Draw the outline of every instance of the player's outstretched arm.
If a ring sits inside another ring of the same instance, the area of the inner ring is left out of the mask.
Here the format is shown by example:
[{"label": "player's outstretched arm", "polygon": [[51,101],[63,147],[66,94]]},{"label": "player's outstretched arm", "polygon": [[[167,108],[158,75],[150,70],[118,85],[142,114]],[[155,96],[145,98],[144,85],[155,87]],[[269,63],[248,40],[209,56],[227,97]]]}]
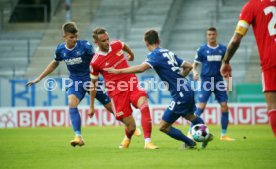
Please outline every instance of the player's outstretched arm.
[{"label": "player's outstretched arm", "polygon": [[123,50],[128,53],[128,57],[127,55],[128,58],[128,61],[133,61],[134,59],[134,54],[130,48],[125,44],[124,43]]},{"label": "player's outstretched arm", "polygon": [[45,77],[49,74],[52,73],[58,66],[59,64],[60,63],[54,60],[46,67],[46,68],[38,77],[33,80],[28,82],[26,85],[28,86],[32,86],[34,84],[39,82]]},{"label": "player's outstretched arm", "polygon": [[96,79],[92,79],[91,77],[90,96],[90,109],[88,113],[88,115],[91,119],[92,118],[95,112],[94,111],[94,103],[96,95],[97,83],[98,80]]},{"label": "player's outstretched arm", "polygon": [[181,74],[182,74],[183,77],[185,77],[189,74],[193,67],[191,63],[190,65],[190,63],[185,61],[183,65],[182,66],[183,70]]},{"label": "player's outstretched arm", "polygon": [[137,73],[141,73],[151,68],[148,64],[144,63],[142,63],[142,64],[134,66],[133,66],[126,68],[122,69],[106,68],[104,70],[110,73],[117,74],[128,74]]}]

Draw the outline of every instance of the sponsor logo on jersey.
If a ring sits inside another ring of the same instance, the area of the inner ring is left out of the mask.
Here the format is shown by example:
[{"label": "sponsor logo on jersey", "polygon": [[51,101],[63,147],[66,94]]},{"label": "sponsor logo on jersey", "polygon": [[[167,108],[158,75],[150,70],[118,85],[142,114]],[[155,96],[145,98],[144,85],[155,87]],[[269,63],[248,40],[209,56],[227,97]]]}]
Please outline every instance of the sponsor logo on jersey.
[{"label": "sponsor logo on jersey", "polygon": [[73,65],[82,63],[82,58],[80,57],[76,58],[74,58],[66,59],[64,60],[67,65]]},{"label": "sponsor logo on jersey", "polygon": [[210,61],[221,61],[222,57],[221,55],[207,55],[207,60]]}]

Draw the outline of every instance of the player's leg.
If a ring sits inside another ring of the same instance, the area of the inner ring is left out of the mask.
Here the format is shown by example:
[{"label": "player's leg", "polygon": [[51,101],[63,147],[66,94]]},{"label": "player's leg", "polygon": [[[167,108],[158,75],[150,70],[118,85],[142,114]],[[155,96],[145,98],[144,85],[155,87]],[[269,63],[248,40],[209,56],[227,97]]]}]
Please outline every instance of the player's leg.
[{"label": "player's leg", "polygon": [[99,87],[98,86],[95,98],[111,113],[114,114],[113,112],[112,103],[111,105],[111,100],[107,94],[103,92],[103,90]]},{"label": "player's leg", "polygon": [[[97,89],[96,98],[107,110],[115,116],[113,108],[111,101],[111,100],[107,94],[103,92],[103,89],[98,87]],[[141,132],[139,128],[136,128],[135,133],[134,132],[135,136],[140,136],[141,134]],[[122,123],[122,120],[118,120],[121,121]]]},{"label": "player's leg", "polygon": [[180,116],[180,114],[176,114],[172,112],[173,111],[169,109],[171,108],[167,108],[164,113],[162,117],[162,119],[159,125],[159,130],[164,133],[171,137],[172,138],[181,141],[186,145],[192,148],[196,146],[196,143],[191,139],[182,133],[181,130],[178,129],[172,126],[172,125]]},{"label": "player's leg", "polygon": [[131,141],[131,139],[136,129],[136,126],[135,121],[132,115],[127,117],[126,117],[122,119],[122,121],[125,125],[126,126],[125,131],[125,136],[119,147],[120,148],[128,148]]},{"label": "player's leg", "polygon": [[73,84],[67,91],[68,96],[68,100],[69,112],[72,126],[75,134],[75,138],[72,140],[71,140],[70,144],[73,146],[79,145],[80,146],[84,145],[84,141],[81,134],[81,118],[78,109],[79,102],[82,100],[85,94],[85,92],[82,87],[75,83],[73,83]]},{"label": "player's leg", "polygon": [[[191,123],[191,127],[198,124],[204,124],[204,122],[202,118],[198,116],[193,113],[196,109],[196,107],[195,102],[193,98],[193,94],[191,94],[191,96],[190,103],[185,104],[181,105],[178,106],[178,111],[177,109],[174,111],[179,112],[177,111],[181,112],[181,116],[190,121]],[[209,142],[213,140],[213,134],[210,133],[207,139],[202,142],[201,147],[203,150],[207,146]]]},{"label": "player's leg", "polygon": [[229,114],[228,107],[227,103],[228,99],[227,93],[224,87],[220,88],[222,89],[218,88],[216,89],[214,93],[217,100],[220,104],[221,108],[221,135],[220,140],[225,141],[235,141],[235,139],[227,135],[227,130],[229,122]]},{"label": "player's leg", "polygon": [[268,107],[268,111],[269,119],[270,124],[275,137],[276,139],[276,67],[274,67],[263,71],[262,75],[263,85],[263,89]]},{"label": "player's leg", "polygon": [[149,149],[157,149],[158,147],[153,144],[151,140],[152,124],[152,122],[149,108],[147,96],[146,92],[142,89],[138,88],[134,88],[134,89],[131,93],[130,100],[134,107],[139,109],[141,113],[141,124],[143,129],[145,141],[145,145],[144,148]]},{"label": "player's leg", "polygon": [[[206,106],[206,104],[212,92],[209,90],[205,90],[204,87],[204,83],[202,83],[199,93],[198,98],[198,107],[195,109],[194,114],[199,117],[200,117],[204,110]],[[194,124],[192,123],[191,123],[187,136],[190,138],[192,138],[191,133],[191,129]],[[193,100],[192,98],[193,102],[192,104],[194,104],[194,98]],[[197,121],[194,122],[197,123]]]},{"label": "player's leg", "polygon": [[79,103],[79,99],[74,95],[72,94],[68,96],[69,104],[69,111],[71,122],[71,124],[73,128],[75,134],[75,138],[72,140],[71,140],[70,144],[73,146],[79,145],[80,146],[84,145],[84,142],[81,133],[81,118],[77,107]]},{"label": "player's leg", "polygon": [[227,102],[222,102],[220,103],[221,109],[221,135],[220,140],[225,141],[235,141],[235,139],[230,137],[230,136],[227,135],[227,130],[229,122],[229,114]]},{"label": "player's leg", "polygon": [[194,113],[198,116],[202,116],[201,115],[205,109],[206,105],[206,102],[199,102],[196,110]]},{"label": "player's leg", "polygon": [[130,101],[129,96],[130,98],[130,92],[126,91],[127,92],[122,92],[112,97],[111,100],[112,105],[116,119],[123,122],[125,125],[126,126],[125,131],[125,136],[119,147],[120,148],[128,148],[130,143],[131,138],[134,133],[136,128],[136,124],[134,119],[132,115],[132,110]]},{"label": "player's leg", "polygon": [[198,94],[198,106],[195,112],[194,112],[197,116],[201,116],[201,115],[203,112],[206,106],[206,102],[207,103],[210,96],[212,92],[211,90],[210,81],[205,81],[203,80],[200,84],[200,86]]},{"label": "player's leg", "polygon": [[265,92],[265,96],[268,106],[268,112],[269,120],[272,130],[274,134],[275,139],[276,137],[276,92]]}]

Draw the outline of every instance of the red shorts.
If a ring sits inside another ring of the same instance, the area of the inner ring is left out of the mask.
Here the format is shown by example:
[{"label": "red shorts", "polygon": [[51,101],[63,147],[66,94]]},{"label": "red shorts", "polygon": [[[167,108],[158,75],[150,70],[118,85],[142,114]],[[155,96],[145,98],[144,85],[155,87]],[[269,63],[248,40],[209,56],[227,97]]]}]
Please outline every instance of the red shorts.
[{"label": "red shorts", "polygon": [[117,120],[122,120],[122,119],[131,115],[132,115],[132,112],[131,103],[136,109],[139,98],[143,96],[148,97],[147,93],[146,92],[143,88],[136,86],[138,87],[134,87],[133,91],[125,91],[120,93],[116,95],[111,98],[111,102],[113,107],[113,110],[115,114]]},{"label": "red shorts", "polygon": [[276,91],[276,67],[272,67],[274,68],[270,68],[266,70],[263,70],[262,73],[262,77],[263,91],[266,92],[272,91]]}]

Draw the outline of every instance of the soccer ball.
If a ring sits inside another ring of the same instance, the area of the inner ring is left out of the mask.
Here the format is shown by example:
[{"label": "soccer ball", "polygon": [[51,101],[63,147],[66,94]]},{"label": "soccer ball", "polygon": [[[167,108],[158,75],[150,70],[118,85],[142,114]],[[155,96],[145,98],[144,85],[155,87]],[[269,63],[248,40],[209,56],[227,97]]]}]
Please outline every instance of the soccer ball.
[{"label": "soccer ball", "polygon": [[209,135],[209,131],[208,127],[204,124],[198,124],[196,125],[195,125],[192,127],[191,134],[194,140],[198,142],[202,142],[206,140],[207,139]]}]

